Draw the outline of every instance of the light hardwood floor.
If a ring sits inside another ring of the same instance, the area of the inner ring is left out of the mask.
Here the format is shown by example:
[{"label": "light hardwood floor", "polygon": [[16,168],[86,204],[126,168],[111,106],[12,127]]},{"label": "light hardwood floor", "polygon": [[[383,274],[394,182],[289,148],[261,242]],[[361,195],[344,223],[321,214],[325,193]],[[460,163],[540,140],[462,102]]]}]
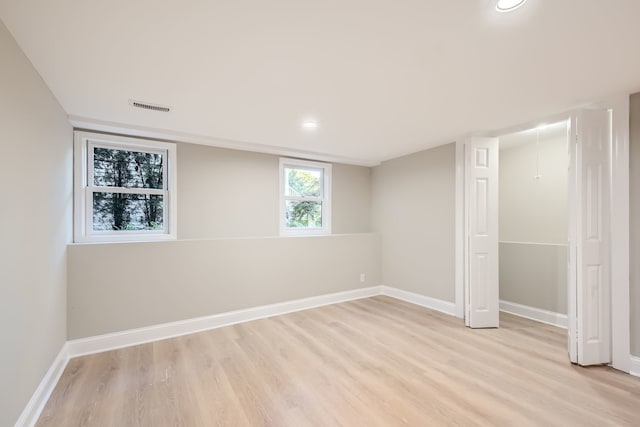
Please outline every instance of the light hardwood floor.
[{"label": "light hardwood floor", "polygon": [[391,298],[381,296],[289,314],[71,360],[41,416],[37,426],[415,426],[610,426],[640,425],[640,380],[606,367],[581,368],[568,363],[565,330],[502,313],[500,330],[472,330],[465,328],[461,320]]}]

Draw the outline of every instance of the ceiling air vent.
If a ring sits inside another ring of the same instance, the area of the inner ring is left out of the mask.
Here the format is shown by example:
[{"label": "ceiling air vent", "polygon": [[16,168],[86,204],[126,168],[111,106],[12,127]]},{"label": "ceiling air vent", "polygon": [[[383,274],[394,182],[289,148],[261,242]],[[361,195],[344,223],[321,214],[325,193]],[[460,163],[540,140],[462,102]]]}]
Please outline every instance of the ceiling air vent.
[{"label": "ceiling air vent", "polygon": [[148,110],[162,112],[169,112],[171,111],[171,107],[162,105],[149,103],[130,99],[128,104],[134,107],[143,109]]}]

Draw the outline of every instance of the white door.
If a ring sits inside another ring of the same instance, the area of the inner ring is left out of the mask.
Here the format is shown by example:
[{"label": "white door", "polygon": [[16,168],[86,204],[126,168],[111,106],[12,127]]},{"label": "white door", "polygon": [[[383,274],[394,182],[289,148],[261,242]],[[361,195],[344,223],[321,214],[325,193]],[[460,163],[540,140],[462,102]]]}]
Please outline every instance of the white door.
[{"label": "white door", "polygon": [[575,218],[570,234],[571,261],[575,262],[575,283],[571,282],[571,271],[569,275],[569,351],[571,360],[581,365],[589,365],[607,363],[611,362],[611,298],[609,246],[610,234],[610,166],[611,128],[609,111],[604,110],[582,110],[572,117],[571,129],[572,139],[575,143],[574,158],[574,180],[570,189],[576,191],[569,197],[574,206]]},{"label": "white door", "polygon": [[465,324],[472,328],[498,327],[499,321],[498,209],[498,169],[499,149],[498,138],[469,138],[465,144],[466,165],[465,170],[465,224],[466,247],[465,256],[465,287],[466,303]]}]

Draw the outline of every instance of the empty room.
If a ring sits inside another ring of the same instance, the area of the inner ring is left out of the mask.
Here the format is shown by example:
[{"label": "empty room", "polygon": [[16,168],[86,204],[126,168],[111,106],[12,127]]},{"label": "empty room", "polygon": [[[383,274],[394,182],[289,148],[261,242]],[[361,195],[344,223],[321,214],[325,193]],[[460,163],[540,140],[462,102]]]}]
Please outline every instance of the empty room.
[{"label": "empty room", "polygon": [[640,419],[640,187],[640,3],[636,0],[427,0],[402,2],[345,0],[340,2],[187,0],[181,2],[0,0],[0,195],[0,426],[636,426]]}]

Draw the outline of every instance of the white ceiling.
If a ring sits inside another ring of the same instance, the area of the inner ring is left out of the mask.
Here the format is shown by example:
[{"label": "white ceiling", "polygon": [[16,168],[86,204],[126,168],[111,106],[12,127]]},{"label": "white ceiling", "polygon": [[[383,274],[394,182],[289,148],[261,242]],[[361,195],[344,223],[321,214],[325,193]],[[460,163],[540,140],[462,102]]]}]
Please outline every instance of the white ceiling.
[{"label": "white ceiling", "polygon": [[[58,0],[0,0],[0,16],[69,115],[87,118],[89,122],[113,122],[115,127],[153,128],[182,139],[255,150],[321,153],[356,163],[370,164],[452,141],[464,133],[496,130],[528,122],[613,95],[640,89],[640,0],[529,0],[521,9],[507,14],[495,12],[495,0],[225,0]],[[129,98],[173,106],[172,113],[156,113],[129,107]],[[320,126],[314,131],[302,130],[299,123],[306,118],[316,118]]]}]

